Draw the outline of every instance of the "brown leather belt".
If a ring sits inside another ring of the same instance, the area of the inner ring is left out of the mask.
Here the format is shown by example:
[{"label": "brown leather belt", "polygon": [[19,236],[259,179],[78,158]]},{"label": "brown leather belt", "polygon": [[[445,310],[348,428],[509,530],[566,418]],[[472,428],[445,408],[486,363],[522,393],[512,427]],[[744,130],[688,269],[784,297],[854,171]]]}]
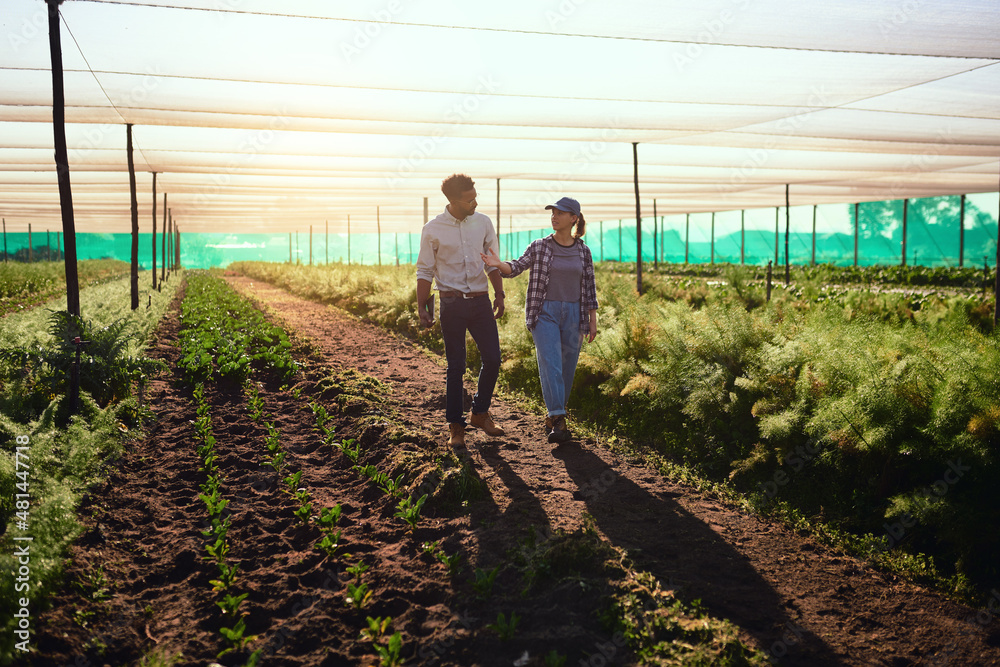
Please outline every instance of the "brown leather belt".
[{"label": "brown leather belt", "polygon": [[487,296],[488,292],[485,291],[465,293],[456,291],[439,291],[439,296],[442,298],[457,298],[470,299],[478,297]]}]

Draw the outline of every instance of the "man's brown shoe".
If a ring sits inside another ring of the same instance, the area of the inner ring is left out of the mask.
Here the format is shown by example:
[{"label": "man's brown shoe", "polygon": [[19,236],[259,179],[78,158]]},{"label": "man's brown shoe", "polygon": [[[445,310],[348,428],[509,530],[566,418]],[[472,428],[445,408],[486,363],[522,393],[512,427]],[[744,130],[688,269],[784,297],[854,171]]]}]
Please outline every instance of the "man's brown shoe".
[{"label": "man's brown shoe", "polygon": [[469,421],[469,425],[481,428],[488,436],[501,436],[506,433],[503,429],[495,425],[489,412],[477,414],[471,414]]},{"label": "man's brown shoe", "polygon": [[465,446],[465,425],[460,423],[449,423],[450,436],[448,443],[451,446]]}]

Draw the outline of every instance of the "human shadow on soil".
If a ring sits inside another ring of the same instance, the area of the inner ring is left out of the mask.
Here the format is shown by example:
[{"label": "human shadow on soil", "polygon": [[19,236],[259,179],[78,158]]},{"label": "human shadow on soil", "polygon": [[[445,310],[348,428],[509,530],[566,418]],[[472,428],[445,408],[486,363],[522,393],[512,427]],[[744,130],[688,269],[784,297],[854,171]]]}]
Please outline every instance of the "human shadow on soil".
[{"label": "human shadow on soil", "polygon": [[639,568],[651,572],[665,587],[676,588],[685,601],[701,600],[705,609],[714,616],[728,619],[753,637],[777,664],[822,667],[843,664],[828,645],[814,633],[801,628],[786,612],[776,591],[746,562],[746,558],[720,537],[710,526],[687,511],[672,498],[676,495],[668,492],[659,495],[651,493],[615,470],[595,454],[575,444],[567,444],[554,449],[553,456],[564,463],[567,472],[577,485],[589,512],[600,529],[613,544],[628,551]]},{"label": "human shadow on soil", "polygon": [[[511,502],[502,513],[504,519],[517,526],[540,526],[545,527],[549,525],[549,519],[541,503],[534,493],[532,487],[519,476],[501,455],[497,447],[493,446],[485,446],[480,448],[480,455],[485,463],[494,470],[507,489]],[[494,510],[499,509],[494,506]]]}]

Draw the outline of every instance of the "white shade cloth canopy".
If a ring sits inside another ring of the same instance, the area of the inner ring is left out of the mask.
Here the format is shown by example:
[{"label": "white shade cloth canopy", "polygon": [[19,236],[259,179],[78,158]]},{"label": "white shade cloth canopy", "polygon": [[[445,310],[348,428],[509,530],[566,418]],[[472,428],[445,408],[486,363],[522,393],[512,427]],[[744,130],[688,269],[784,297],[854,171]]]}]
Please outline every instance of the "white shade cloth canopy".
[{"label": "white shade cloth canopy", "polygon": [[[1000,164],[1000,7],[996,0],[827,0],[584,1],[491,3],[299,0],[67,0],[60,5],[68,146],[77,231],[126,232],[131,228],[125,124],[132,123],[142,230],[152,215],[152,172],[157,172],[158,207],[165,192],[172,217],[187,231],[288,231],[328,223],[331,231],[345,231],[348,214],[354,231],[419,231],[426,196],[431,217],[445,206],[440,181],[452,172],[468,173],[477,183],[479,210],[495,218],[498,186],[503,229],[545,226],[544,205],[566,195],[579,199],[588,220],[635,218],[632,144],[636,141],[643,217],[662,214],[783,206],[788,183],[792,206],[998,191]],[[10,230],[61,226],[53,149],[52,85],[46,4],[40,0],[3,0],[0,47],[0,211]]]}]

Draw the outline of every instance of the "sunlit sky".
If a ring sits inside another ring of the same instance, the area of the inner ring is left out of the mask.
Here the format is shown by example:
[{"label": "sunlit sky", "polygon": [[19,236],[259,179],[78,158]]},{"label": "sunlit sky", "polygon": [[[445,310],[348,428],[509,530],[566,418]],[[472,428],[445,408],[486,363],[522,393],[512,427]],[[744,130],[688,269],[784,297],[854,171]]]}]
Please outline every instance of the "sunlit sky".
[{"label": "sunlit sky", "polygon": [[[506,229],[544,226],[544,205],[566,194],[580,200],[589,220],[635,218],[633,145],[636,141],[641,215],[673,214],[782,206],[787,182],[793,206],[997,191],[1000,174],[1000,14],[995,0],[914,2],[747,0],[680,2],[574,0],[496,3],[183,0],[178,2],[65,0],[61,30],[74,209],[78,231],[129,231],[130,223],[125,124],[133,124],[140,223],[146,227],[152,216],[152,172],[157,172],[158,216],[166,193],[171,215],[188,231],[292,231],[312,224],[360,230],[417,231],[424,221],[424,198],[431,217],[445,206],[439,182],[450,173],[466,172],[476,179],[481,212],[497,217]],[[3,0],[0,48],[0,210],[10,231],[61,227],[53,156],[52,91],[46,9],[42,0]]]}]

